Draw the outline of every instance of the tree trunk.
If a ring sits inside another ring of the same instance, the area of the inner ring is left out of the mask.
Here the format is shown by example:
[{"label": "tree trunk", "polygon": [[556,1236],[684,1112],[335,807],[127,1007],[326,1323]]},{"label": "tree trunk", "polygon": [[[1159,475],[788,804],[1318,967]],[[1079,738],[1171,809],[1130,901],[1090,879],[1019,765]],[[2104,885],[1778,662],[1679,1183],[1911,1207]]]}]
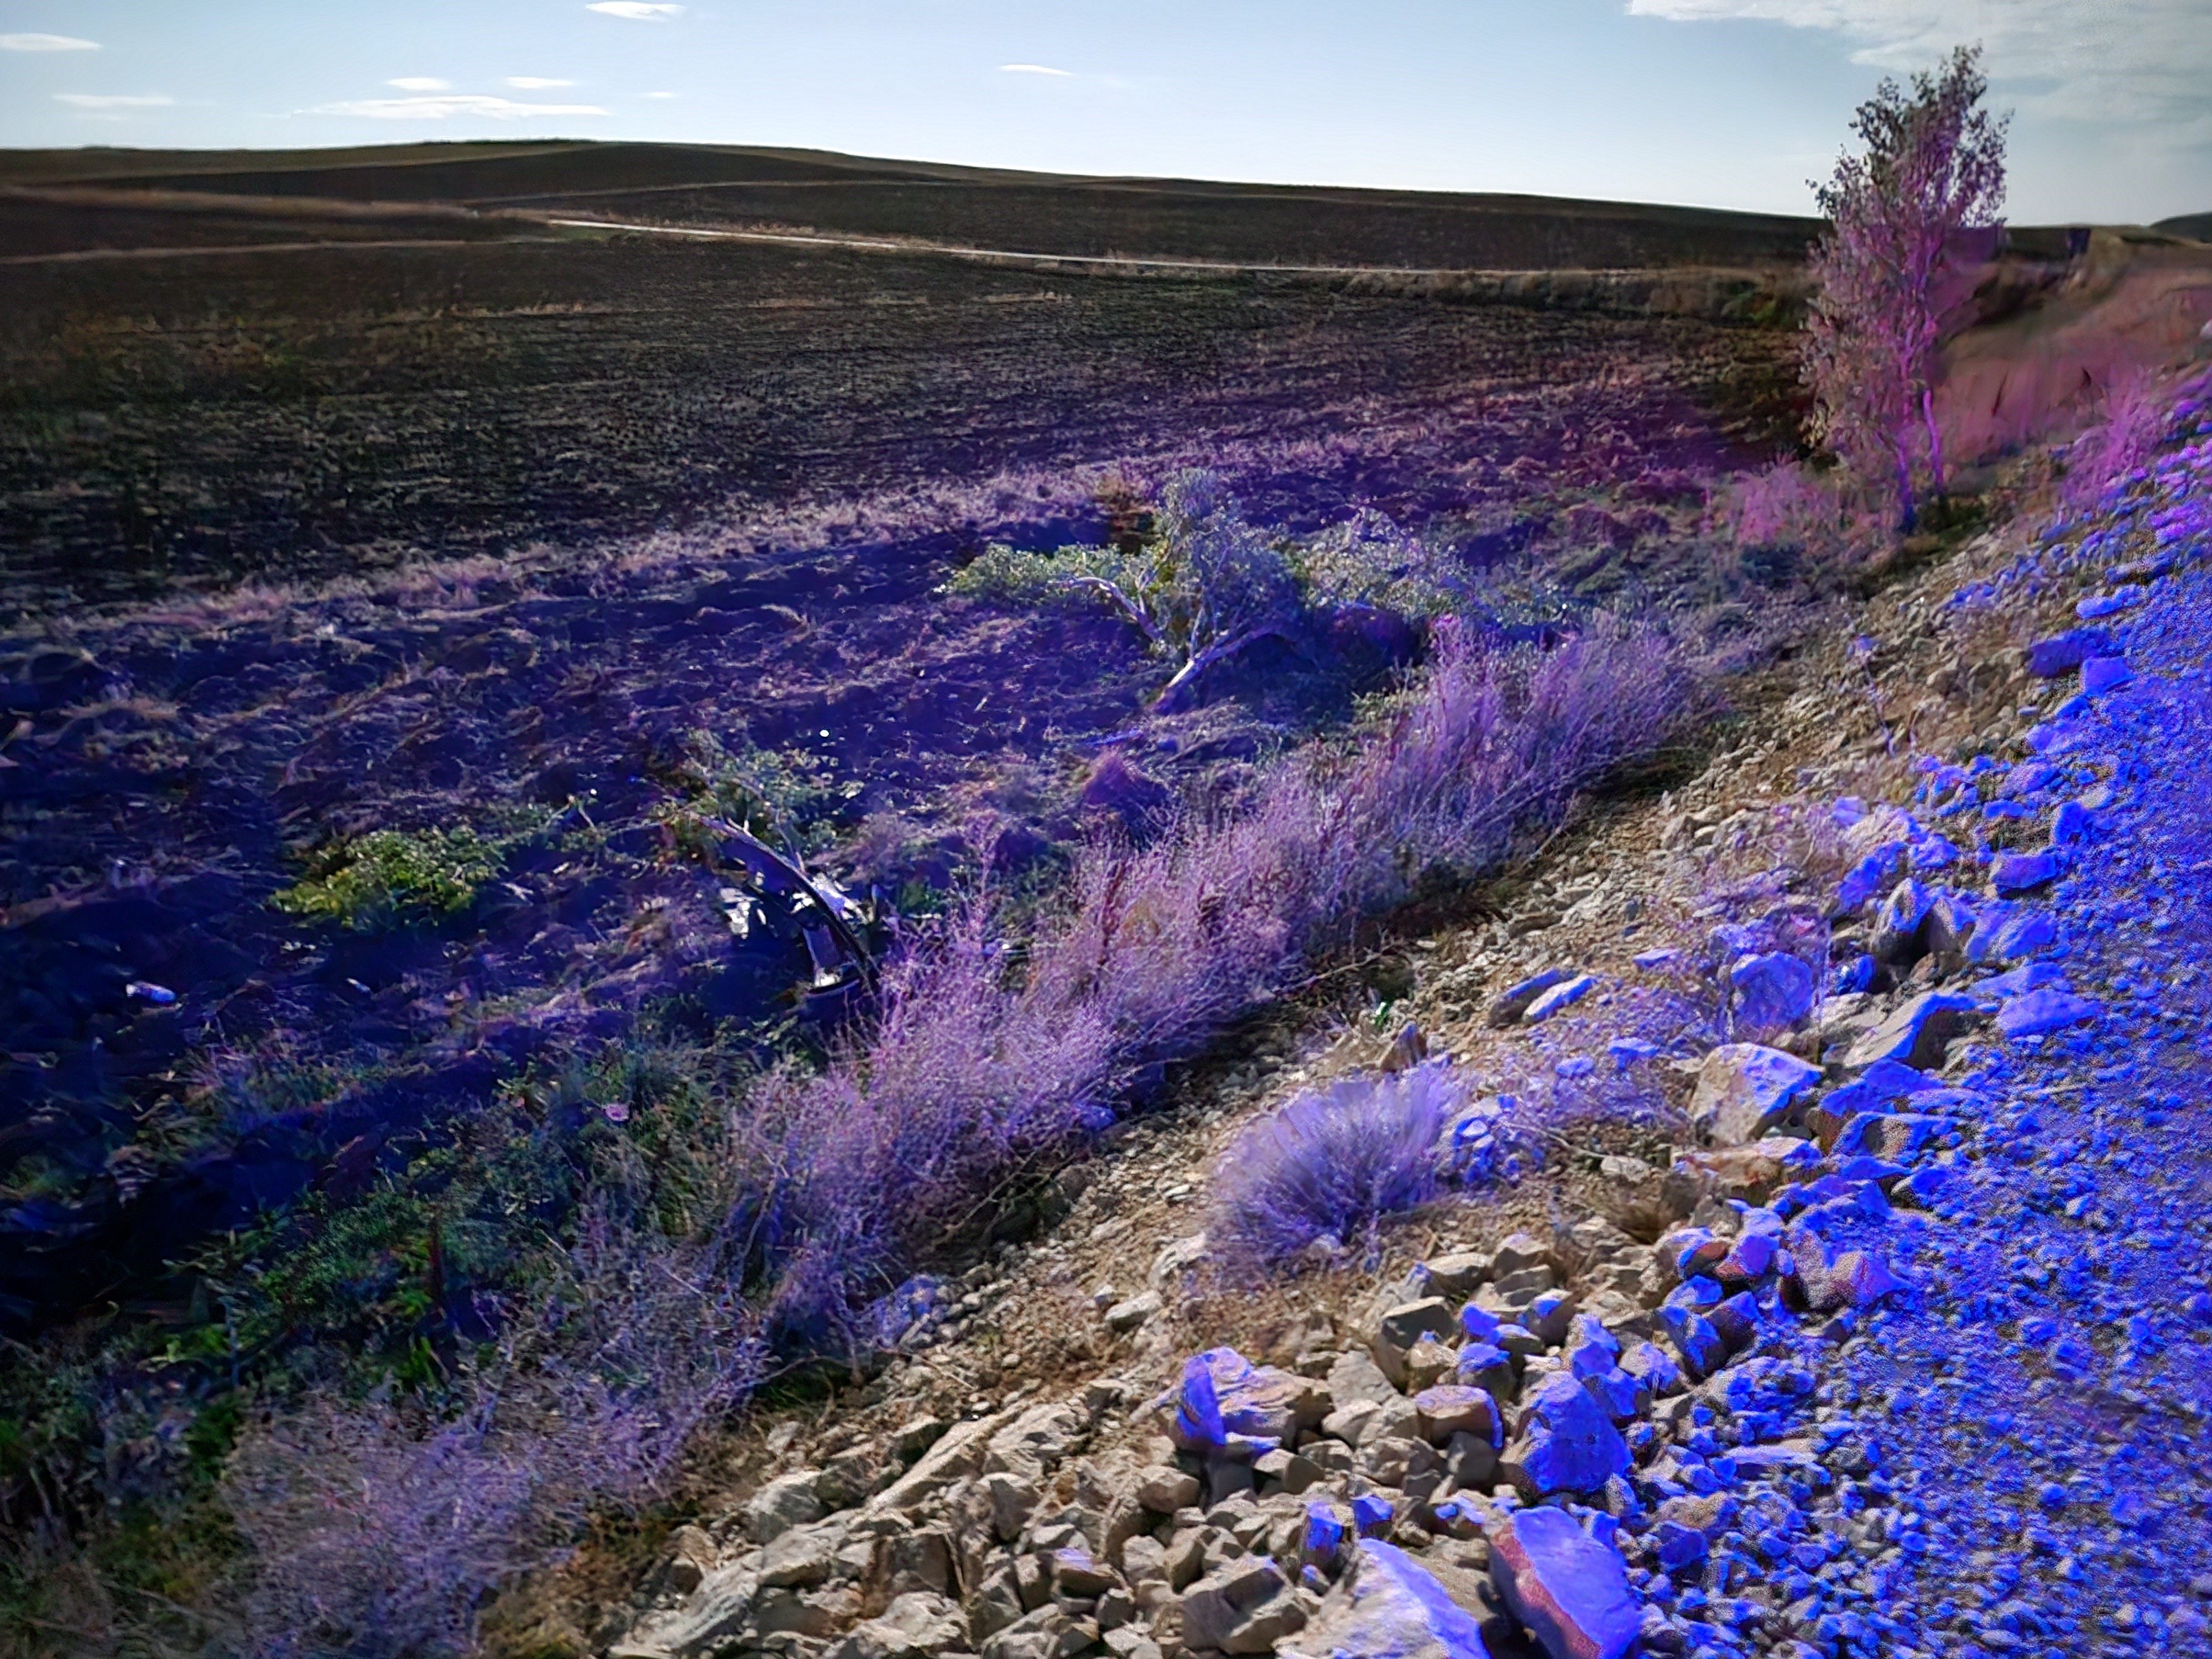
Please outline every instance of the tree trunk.
[{"label": "tree trunk", "polygon": [[1899,434],[1893,450],[1896,464],[1900,534],[1911,535],[1917,527],[1917,517],[1910,452]]},{"label": "tree trunk", "polygon": [[1934,411],[1932,386],[1923,386],[1921,394],[1921,412],[1929,446],[1933,492],[1940,496],[1947,493],[1944,459],[1940,428]]}]

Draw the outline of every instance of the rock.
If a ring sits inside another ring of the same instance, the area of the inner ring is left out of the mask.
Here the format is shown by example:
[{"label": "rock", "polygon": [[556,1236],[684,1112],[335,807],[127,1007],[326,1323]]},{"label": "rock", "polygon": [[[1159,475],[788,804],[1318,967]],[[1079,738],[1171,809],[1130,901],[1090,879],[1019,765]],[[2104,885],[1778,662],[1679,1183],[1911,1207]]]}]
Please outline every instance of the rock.
[{"label": "rock", "polygon": [[[981,1485],[990,1504],[994,1531],[1001,1542],[1012,1543],[1018,1538],[1042,1499],[1036,1486],[1010,1473],[998,1472],[985,1474]],[[1194,1501],[1196,1482],[1190,1481]]]},{"label": "rock", "polygon": [[1559,1374],[1539,1384],[1522,1401],[1517,1436],[1501,1460],[1502,1471],[1528,1497],[1597,1491],[1612,1476],[1626,1473],[1632,1462],[1626,1445],[1610,1418],[1573,1376]]},{"label": "rock", "polygon": [[1911,998],[1850,1048],[1843,1062],[1847,1068],[1858,1071],[1887,1059],[1924,1070],[1941,1064],[1946,1044],[1978,1017],[1977,1005],[1972,997],[1929,991]]},{"label": "rock", "polygon": [[2046,912],[2001,904],[1984,910],[1966,947],[1966,960],[1970,963],[1996,963],[2024,960],[2048,951],[2057,940],[2057,928]]},{"label": "rock", "polygon": [[844,1541],[844,1527],[834,1522],[829,1526],[794,1525],[778,1534],[767,1547],[757,1574],[763,1588],[808,1588],[826,1581],[836,1565],[837,1550]]},{"label": "rock", "polygon": [[1054,1586],[1060,1594],[1077,1598],[1094,1598],[1117,1586],[1119,1581],[1112,1569],[1095,1560],[1087,1548],[1070,1546],[1052,1553],[1051,1567]]},{"label": "rock", "polygon": [[1154,1401],[1155,1410],[1176,1409],[1168,1433],[1181,1450],[1200,1451],[1224,1444],[1228,1436],[1273,1441],[1288,1440],[1297,1429],[1319,1426],[1331,1404],[1331,1391],[1320,1382],[1273,1366],[1255,1366],[1231,1347],[1209,1350],[1187,1363],[1183,1385],[1177,1394]]},{"label": "rock", "polygon": [[1878,895],[1887,890],[1895,881],[1905,852],[1902,843],[1892,843],[1869,853],[1848,871],[1839,881],[1834,912],[1839,919],[1856,916]]},{"label": "rock", "polygon": [[2138,603],[2145,590],[2139,585],[2125,584],[2104,593],[2087,596],[2078,601],[2075,609],[2077,617],[2085,621],[2092,621],[2116,614]]},{"label": "rock", "polygon": [[698,1587],[673,1611],[643,1620],[616,1650],[635,1654],[638,1659],[665,1659],[667,1655],[682,1659],[718,1652],[750,1623],[761,1589],[756,1577],[732,1565],[710,1571]]},{"label": "rock", "polygon": [[1160,1247],[1148,1272],[1147,1283],[1155,1291],[1164,1291],[1206,1260],[1211,1250],[1208,1235],[1203,1231],[1170,1241]]},{"label": "rock", "polygon": [[1583,999],[1596,985],[1595,976],[1585,974],[1565,981],[1546,990],[1529,1005],[1523,1017],[1525,1022],[1531,1024],[1541,1023]]},{"label": "rock", "polygon": [[1119,1334],[1135,1330],[1160,1312],[1162,1304],[1158,1293],[1148,1291],[1131,1298],[1118,1303],[1109,1309],[1104,1316],[1104,1322],[1109,1330]]},{"label": "rock", "polygon": [[2108,632],[2099,629],[2082,628],[2069,629],[2033,643],[2027,648],[2026,665],[2030,674],[2039,678],[2053,678],[2077,669],[2091,658],[2116,655],[2116,646]]},{"label": "rock", "polygon": [[2117,656],[2100,656],[2087,659],[2081,664],[2081,686],[2084,692],[2095,696],[2128,684],[2132,678],[2132,671],[2124,659]]},{"label": "rock", "polygon": [[1069,1659],[1090,1647],[1096,1637],[1096,1628],[1073,1618],[1056,1605],[1048,1604],[1024,1615],[1013,1624],[986,1638],[980,1645],[980,1659]]},{"label": "rock", "polygon": [[864,1622],[829,1648],[823,1659],[933,1659],[934,1655],[968,1650],[970,1636],[968,1620],[956,1604],[945,1596],[925,1591],[912,1591],[897,1595],[878,1618]]},{"label": "rock", "polygon": [[982,1466],[985,1471],[1012,1474],[1033,1483],[1038,1482],[1085,1440],[1090,1428],[1091,1415],[1082,1404],[1073,1400],[1038,1404],[1026,1409],[990,1437]]},{"label": "rock", "polygon": [[1413,1398],[1424,1437],[1433,1444],[1446,1444],[1454,1435],[1466,1431],[1487,1439],[1495,1449],[1504,1445],[1503,1418],[1492,1396],[1483,1388],[1462,1384],[1449,1384],[1424,1389]]},{"label": "rock", "polygon": [[2095,830],[2095,815],[2086,805],[2077,799],[2063,802],[2054,811],[2050,830],[2050,840],[2054,848],[2079,846],[2091,840]]},{"label": "rock", "polygon": [[687,1595],[696,1590],[706,1577],[719,1565],[719,1552],[710,1534],[699,1527],[687,1524],[678,1528],[671,1540],[672,1559],[667,1569],[667,1579],[672,1589]]},{"label": "rock", "polygon": [[1741,957],[1730,969],[1729,977],[1735,994],[1735,1018],[1739,1029],[1768,1032],[1793,1025],[1810,1014],[1814,1001],[1816,981],[1813,968],[1798,957],[1781,951]]},{"label": "rock", "polygon": [[1795,1269],[1782,1280],[1785,1299],[1802,1310],[1817,1314],[1872,1306],[1899,1287],[1898,1280],[1878,1259],[1860,1250],[1848,1250],[1831,1258],[1824,1243],[1808,1229],[1794,1227],[1784,1238]]},{"label": "rock", "polygon": [[[1395,1389],[1405,1386],[1407,1355],[1423,1335],[1449,1339],[1457,1331],[1450,1304],[1440,1297],[1430,1297],[1396,1305],[1382,1314],[1375,1346],[1374,1360]],[[1334,1399],[1334,1371],[1330,1393]]]},{"label": "rock", "polygon": [[1922,939],[1926,951],[1948,969],[1954,969],[1965,961],[1966,949],[1980,919],[1975,907],[1963,896],[1946,889],[1936,896],[1923,922]]},{"label": "rock", "polygon": [[1486,1024],[1493,1028],[1504,1029],[1518,1022],[1539,996],[1571,978],[1571,970],[1564,967],[1549,967],[1508,988],[1492,1001],[1486,1014]]},{"label": "rock", "polygon": [[1553,1659],[1621,1659],[1636,1643],[1642,1629],[1642,1611],[1629,1589],[1625,1563],[1618,1552],[1590,1537],[1562,1510],[1539,1506],[1509,1515],[1490,1532],[1492,1577],[1510,1610]]},{"label": "rock", "polygon": [[1265,1654],[1306,1623],[1306,1613],[1281,1570],[1267,1556],[1249,1555],[1225,1564],[1193,1583],[1180,1602],[1185,1644],[1193,1649],[1212,1649],[1232,1654]]},{"label": "rock", "polygon": [[1992,862],[1990,879],[1992,889],[1999,897],[2014,897],[2045,886],[2062,872],[2061,860],[2053,851],[2003,854]]},{"label": "rock", "polygon": [[1318,1465],[1301,1455],[1279,1447],[1253,1461],[1253,1473],[1270,1493],[1278,1492],[1294,1497],[1321,1483],[1325,1474]]},{"label": "rock", "polygon": [[1323,1386],[1329,1393],[1329,1402],[1341,1409],[1359,1401],[1379,1403],[1398,1399],[1398,1391],[1371,1358],[1353,1348],[1348,1354],[1338,1354]]},{"label": "rock", "polygon": [[1442,1582],[1402,1550],[1377,1540],[1361,1540],[1342,1578],[1333,1587],[1297,1640],[1281,1650],[1288,1659],[1297,1654],[1357,1656],[1357,1659],[1489,1659],[1478,1618],[1453,1598]]},{"label": "rock", "polygon": [[1455,1371],[1457,1362],[1456,1351],[1425,1333],[1407,1352],[1403,1362],[1404,1388],[1409,1393],[1417,1394],[1436,1384]]},{"label": "rock", "polygon": [[1412,1274],[1416,1285],[1425,1295],[1440,1297],[1453,1302],[1463,1302],[1488,1274],[1490,1263],[1481,1256],[1468,1253],[1455,1253],[1417,1264]]},{"label": "rock", "polygon": [[1170,1466],[1146,1469],[1140,1474],[1136,1489],[1137,1499],[1144,1509],[1157,1515],[1172,1515],[1182,1508],[1197,1504],[1200,1495],[1200,1482],[1195,1476]]},{"label": "rock", "polygon": [[1784,1118],[1791,1103],[1822,1078],[1821,1069],[1784,1052],[1754,1043],[1733,1043],[1711,1050],[1700,1066],[1690,1109],[1691,1120],[1719,1145],[1737,1145],[1757,1139]]},{"label": "rock", "polygon": [[2049,986],[2008,1000],[1996,1015],[1998,1030],[2008,1039],[2038,1036],[2097,1018],[2102,1012],[2094,1001]]},{"label": "rock", "polygon": [[1547,1243],[1527,1232],[1516,1232],[1504,1239],[1493,1254],[1491,1270],[1492,1281],[1504,1281],[1531,1268],[1551,1266],[1551,1250]]},{"label": "rock", "polygon": [[769,1543],[793,1527],[820,1521],[824,1512],[817,1488],[819,1471],[806,1469],[781,1476],[763,1486],[744,1506],[747,1532],[757,1543]]},{"label": "rock", "polygon": [[[1793,1175],[1796,1163],[1810,1152],[1817,1162],[1817,1152],[1805,1141],[1790,1137],[1771,1135],[1745,1145],[1694,1150],[1678,1158],[1673,1169],[1696,1189],[1709,1189],[1725,1197],[1761,1201]],[[1707,1260],[1715,1265],[1728,1253],[1725,1243],[1716,1243]],[[1709,1265],[1691,1271],[1710,1271]]]},{"label": "rock", "polygon": [[1874,922],[1869,945],[1871,953],[1880,963],[1901,963],[1916,957],[1921,950],[1921,930],[1935,897],[1933,891],[1910,878],[1898,884],[1885,901]]},{"label": "rock", "polygon": [[958,1426],[943,1434],[905,1475],[869,1503],[869,1512],[915,1511],[955,1483],[982,1473],[988,1442],[1013,1417],[1012,1412],[1001,1412]]}]

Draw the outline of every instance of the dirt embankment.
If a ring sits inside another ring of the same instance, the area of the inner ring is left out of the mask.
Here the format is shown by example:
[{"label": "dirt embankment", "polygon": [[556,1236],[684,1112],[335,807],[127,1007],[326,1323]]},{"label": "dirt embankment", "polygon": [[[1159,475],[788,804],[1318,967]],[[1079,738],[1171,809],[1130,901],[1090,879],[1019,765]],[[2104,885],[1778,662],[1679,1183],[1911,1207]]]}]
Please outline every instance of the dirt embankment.
[{"label": "dirt embankment", "polygon": [[2087,252],[2069,264],[2034,268],[1984,266],[1978,280],[1994,315],[1954,339],[1946,349],[1938,409],[1951,453],[1967,464],[2043,441],[2066,437],[2098,416],[2107,392],[2133,376],[2169,367],[2212,350],[2212,246],[2148,233],[2100,230],[2092,234]]}]

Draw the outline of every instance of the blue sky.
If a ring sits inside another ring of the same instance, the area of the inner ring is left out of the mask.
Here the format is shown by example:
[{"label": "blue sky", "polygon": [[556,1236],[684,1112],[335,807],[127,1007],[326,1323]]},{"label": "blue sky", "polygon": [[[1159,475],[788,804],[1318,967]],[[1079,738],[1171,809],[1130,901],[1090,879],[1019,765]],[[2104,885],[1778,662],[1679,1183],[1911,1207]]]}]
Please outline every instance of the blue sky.
[{"label": "blue sky", "polygon": [[1984,40],[1997,107],[2014,109],[2009,216],[2018,222],[2142,220],[2212,209],[2212,0],[0,0],[0,146],[303,147],[452,137],[562,136],[784,145],[1054,171],[1541,193],[1802,212],[1846,137],[1850,114],[1881,75],[1931,64],[1954,40]]}]

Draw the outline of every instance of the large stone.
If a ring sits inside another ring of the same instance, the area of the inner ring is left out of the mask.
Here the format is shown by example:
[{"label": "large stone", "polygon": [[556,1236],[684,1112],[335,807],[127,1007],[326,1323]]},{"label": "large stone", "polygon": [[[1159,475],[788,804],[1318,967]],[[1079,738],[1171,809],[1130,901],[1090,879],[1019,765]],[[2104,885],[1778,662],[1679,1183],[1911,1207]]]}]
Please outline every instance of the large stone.
[{"label": "large stone", "polygon": [[2039,1036],[2097,1018],[2100,1011],[2095,1001],[2047,986],[2011,999],[2002,1006],[1996,1018],[1998,1029],[2008,1039]]},{"label": "large stone", "polygon": [[1583,998],[1596,985],[1595,976],[1585,974],[1565,981],[1547,989],[1529,1005],[1523,1017],[1527,1024],[1540,1024]]},{"label": "large stone", "polygon": [[2091,658],[2114,655],[2117,647],[2110,634],[2102,629],[2076,628],[2034,641],[2027,650],[2026,665],[2031,675],[2039,678],[2053,678],[2078,669]]},{"label": "large stone", "polygon": [[1885,901],[1874,922],[1870,941],[1871,952],[1879,961],[1900,963],[1919,954],[1923,927],[1936,898],[1933,891],[1917,881],[1909,878],[1898,884]]},{"label": "large stone", "polygon": [[1491,1534],[1492,1577],[1510,1609],[1553,1659],[1623,1659],[1641,1634],[1642,1612],[1628,1586],[1625,1562],[1616,1551],[1589,1536],[1564,1510],[1538,1506],[1506,1516]]},{"label": "large stone", "polygon": [[1850,1048],[1843,1061],[1847,1068],[1858,1071],[1886,1060],[1925,1070],[1942,1064],[1946,1044],[1977,1018],[1978,1007],[1973,997],[1929,991],[1909,1000]]},{"label": "large stone", "polygon": [[1433,1444],[1446,1444],[1457,1432],[1474,1433],[1488,1440],[1493,1448],[1503,1447],[1503,1418],[1492,1396],[1483,1388],[1462,1384],[1447,1384],[1424,1389],[1413,1398],[1424,1437]]},{"label": "large stone", "polygon": [[913,1513],[958,1481],[982,1473],[989,1440],[1012,1419],[1012,1412],[1002,1412],[957,1426],[943,1435],[903,1477],[869,1503],[870,1512],[894,1510]]},{"label": "large stone", "polygon": [[2057,854],[2048,850],[2009,853],[1998,856],[1991,864],[1990,878],[1992,889],[2000,898],[2012,898],[2049,884],[2062,872],[2062,864]]},{"label": "large stone", "polygon": [[1443,1339],[1455,1338],[1457,1330],[1451,1304],[1440,1297],[1428,1297],[1394,1306],[1381,1316],[1375,1348],[1374,1359],[1394,1387],[1403,1388],[1407,1381],[1406,1358],[1424,1335]]},{"label": "large stone", "polygon": [[745,1505],[746,1529],[756,1542],[769,1543],[789,1528],[818,1521],[824,1512],[818,1492],[819,1471],[806,1469],[777,1478],[762,1487]]},{"label": "large stone", "polygon": [[1279,1641],[1304,1626],[1307,1616],[1279,1566],[1265,1556],[1248,1555],[1227,1562],[1189,1586],[1181,1602],[1184,1643],[1192,1649],[1213,1649],[1233,1655],[1273,1652]]},{"label": "large stone", "polygon": [[1287,1659],[1307,1654],[1323,1659],[1340,1653],[1362,1659],[1488,1659],[1477,1615],[1456,1601],[1438,1578],[1398,1547],[1372,1539],[1361,1540],[1345,1575],[1326,1596],[1310,1624],[1280,1650]]},{"label": "large stone", "polygon": [[2004,905],[1985,910],[1966,948],[1966,960],[1971,963],[1998,963],[2027,960],[2049,951],[2057,941],[2057,929],[2047,911]]},{"label": "large stone", "polygon": [[1741,957],[1731,968],[1729,976],[1735,997],[1735,1018],[1739,1030],[1768,1032],[1794,1025],[1809,1015],[1815,1000],[1816,978],[1812,968],[1799,957],[1783,951]]},{"label": "large stone", "polygon": [[1486,1023],[1495,1029],[1516,1024],[1540,995],[1572,977],[1571,970],[1564,967],[1549,967],[1508,988],[1492,1002],[1486,1014]]},{"label": "large stone", "polygon": [[879,1618],[858,1625],[848,1636],[830,1647],[823,1659],[933,1659],[934,1655],[968,1649],[970,1638],[969,1624],[957,1605],[945,1596],[925,1591],[907,1592],[895,1598]]},{"label": "large stone", "polygon": [[1091,1429],[1090,1413],[1079,1401],[1065,1401],[1033,1406],[993,1434],[988,1442],[983,1468],[986,1472],[1011,1474],[1035,1484],[1082,1444]]},{"label": "large stone", "polygon": [[[1184,1385],[1177,1391],[1154,1402],[1156,1409],[1174,1413],[1168,1432],[1181,1450],[1200,1451],[1224,1443],[1224,1437],[1240,1436],[1277,1441],[1288,1440],[1297,1430],[1318,1426],[1331,1407],[1330,1390],[1319,1382],[1271,1366],[1255,1366],[1232,1347],[1205,1351],[1187,1364]],[[1211,1388],[1211,1417],[1200,1398]]]},{"label": "large stone", "polygon": [[1522,1401],[1517,1436],[1501,1460],[1501,1468],[1527,1497],[1597,1491],[1612,1476],[1626,1474],[1632,1464],[1627,1445],[1607,1413],[1571,1374],[1556,1374],[1538,1385]]},{"label": "large stone", "polygon": [[1711,1050],[1701,1064],[1690,1109],[1692,1120],[1718,1145],[1738,1145],[1757,1139],[1784,1118],[1792,1102],[1822,1078],[1821,1069],[1789,1054],[1755,1043],[1734,1043]]}]

